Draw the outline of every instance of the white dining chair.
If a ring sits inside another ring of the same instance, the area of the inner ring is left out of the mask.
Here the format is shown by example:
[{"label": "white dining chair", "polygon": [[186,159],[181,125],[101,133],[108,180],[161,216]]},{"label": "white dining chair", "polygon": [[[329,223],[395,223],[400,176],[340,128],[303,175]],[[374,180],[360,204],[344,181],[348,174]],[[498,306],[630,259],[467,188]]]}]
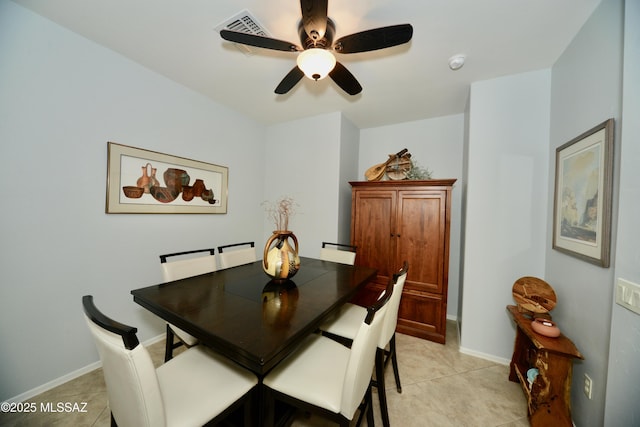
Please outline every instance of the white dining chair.
[{"label": "white dining chair", "polygon": [[368,425],[373,426],[372,388],[371,375],[375,363],[376,347],[380,337],[393,288],[393,283],[390,279],[387,295],[367,309],[367,316],[361,320],[357,333],[350,348],[322,335],[314,334],[306,338],[302,345],[273,369],[264,379],[265,417],[266,425],[270,426],[273,422],[276,401],[280,401],[306,411],[313,412],[342,426],[349,426],[360,409],[359,421],[366,415]]},{"label": "white dining chair", "polygon": [[320,252],[320,259],[322,260],[345,264],[354,265],[356,256],[356,251],[357,247],[352,245],[336,243],[322,242],[322,246]]},{"label": "white dining chair", "polygon": [[[393,293],[388,304],[388,309],[377,346],[376,355],[376,379],[372,382],[378,391],[383,424],[386,427],[390,426],[386,396],[384,376],[385,368],[391,360],[398,393],[402,393],[397,359],[395,334],[401,298],[409,267],[406,260],[402,268],[393,275]],[[367,314],[367,309],[358,305],[347,303],[341,309],[337,315],[321,325],[319,329],[326,336],[348,345],[354,340],[358,332],[360,324]],[[386,289],[380,297],[385,297]]]},{"label": "white dining chair", "polygon": [[108,405],[111,412],[111,426],[127,427],[201,426],[209,422],[217,423],[244,405],[244,426],[255,425],[251,404],[258,380],[254,374],[201,346],[190,348],[156,369],[146,348],[140,344],[136,335],[137,329],[112,320],[97,309],[90,294],[82,298],[85,319],[96,344],[102,364],[103,373],[107,389]]},{"label": "white dining chair", "polygon": [[244,242],[242,243],[237,243],[219,246],[218,249],[218,256],[220,264],[220,268],[223,269],[229,268],[240,265],[247,264],[257,261],[257,257],[255,249],[255,242]]},{"label": "white dining chair", "polygon": [[[164,281],[167,282],[216,271],[217,267],[214,248],[203,249],[160,255],[161,267]],[[173,350],[183,345],[191,347],[198,343],[197,339],[183,330],[172,324],[167,322],[166,331],[165,362],[171,359],[173,355]],[[177,258],[181,258],[169,262],[167,258]],[[174,336],[179,339],[175,342]],[[208,255],[200,255],[203,253],[208,253]]]}]

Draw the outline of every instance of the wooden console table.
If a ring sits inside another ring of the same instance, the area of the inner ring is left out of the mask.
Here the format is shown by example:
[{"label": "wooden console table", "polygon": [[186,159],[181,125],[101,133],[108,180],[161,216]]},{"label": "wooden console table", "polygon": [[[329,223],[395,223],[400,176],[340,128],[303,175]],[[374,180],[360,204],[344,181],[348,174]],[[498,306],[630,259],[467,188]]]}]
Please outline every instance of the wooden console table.
[{"label": "wooden console table", "polygon": [[[571,388],[573,359],[584,359],[572,341],[563,335],[556,338],[549,338],[534,332],[531,326],[532,319],[519,311],[517,307],[511,305],[506,307],[515,321],[517,328],[513,355],[510,365],[509,381],[520,382],[528,402],[528,416],[532,426],[572,426],[570,406],[570,392]],[[537,368],[539,372],[530,387],[527,378],[527,371],[531,368]]]}]

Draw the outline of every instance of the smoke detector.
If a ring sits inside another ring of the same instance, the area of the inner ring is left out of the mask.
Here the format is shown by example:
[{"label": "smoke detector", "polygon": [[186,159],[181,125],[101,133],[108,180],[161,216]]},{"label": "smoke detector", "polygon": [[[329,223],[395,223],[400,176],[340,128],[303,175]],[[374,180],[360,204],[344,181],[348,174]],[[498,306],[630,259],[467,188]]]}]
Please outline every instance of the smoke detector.
[{"label": "smoke detector", "polygon": [[453,55],[449,60],[448,65],[449,63],[449,68],[454,71],[458,70],[463,67],[463,66],[465,62],[465,56],[463,55]]}]

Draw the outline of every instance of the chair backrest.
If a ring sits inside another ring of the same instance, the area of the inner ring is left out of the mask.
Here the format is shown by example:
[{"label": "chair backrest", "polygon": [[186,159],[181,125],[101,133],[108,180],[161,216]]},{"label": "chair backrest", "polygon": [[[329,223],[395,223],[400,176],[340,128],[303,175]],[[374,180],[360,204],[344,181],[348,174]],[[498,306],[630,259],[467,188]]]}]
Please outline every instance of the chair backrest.
[{"label": "chair backrest", "polygon": [[348,364],[343,388],[340,413],[351,421],[370,383],[375,360],[376,347],[379,340],[391,297],[394,291],[394,275],[389,281],[385,296],[377,300],[375,304],[367,309],[368,313],[360,327],[352,343],[350,356]]},{"label": "chair backrest", "polygon": [[356,256],[356,246],[344,244],[336,243],[322,242],[322,247],[320,251],[320,259],[322,260],[339,263],[354,265]]},{"label": "chair backrest", "polygon": [[[220,267],[224,269],[250,263],[257,261],[257,257],[254,242],[245,242],[241,243],[238,243],[220,246],[218,247]],[[238,248],[239,246],[248,246],[249,247]]]},{"label": "chair backrest", "polygon": [[95,341],[102,363],[103,374],[107,388],[108,404],[114,419],[119,427],[138,426],[164,426],[166,422],[164,412],[164,406],[155,368],[151,358],[145,347],[139,344],[135,334],[137,330],[132,327],[121,324],[105,316],[94,305],[92,296],[88,295],[82,298],[86,321]]},{"label": "chair backrest", "polygon": [[384,349],[391,339],[396,329],[397,325],[398,313],[403,289],[406,279],[409,266],[407,262],[405,261],[401,270],[394,274],[393,280],[395,283],[393,287],[393,292],[388,303],[388,306],[378,345],[378,347]]},{"label": "chair backrest", "polygon": [[[166,282],[216,271],[217,267],[214,248],[204,249],[160,255],[161,266],[164,280]],[[169,262],[166,258],[182,256],[181,259]],[[206,252],[209,254],[203,256],[190,256],[192,255]],[[184,258],[186,256],[192,257]]]}]

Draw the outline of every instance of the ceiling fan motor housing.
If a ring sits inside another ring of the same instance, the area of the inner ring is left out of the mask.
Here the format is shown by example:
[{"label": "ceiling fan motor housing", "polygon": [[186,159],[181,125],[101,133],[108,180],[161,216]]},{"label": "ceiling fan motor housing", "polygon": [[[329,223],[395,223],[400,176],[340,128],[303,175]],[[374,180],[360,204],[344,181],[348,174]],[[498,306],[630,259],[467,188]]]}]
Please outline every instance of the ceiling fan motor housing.
[{"label": "ceiling fan motor housing", "polygon": [[324,37],[320,38],[315,38],[307,34],[304,28],[303,22],[301,20],[298,26],[298,33],[303,49],[306,50],[312,48],[317,48],[330,49],[332,46],[335,34],[335,25],[333,21],[329,18],[327,18],[327,23],[325,32]]}]

